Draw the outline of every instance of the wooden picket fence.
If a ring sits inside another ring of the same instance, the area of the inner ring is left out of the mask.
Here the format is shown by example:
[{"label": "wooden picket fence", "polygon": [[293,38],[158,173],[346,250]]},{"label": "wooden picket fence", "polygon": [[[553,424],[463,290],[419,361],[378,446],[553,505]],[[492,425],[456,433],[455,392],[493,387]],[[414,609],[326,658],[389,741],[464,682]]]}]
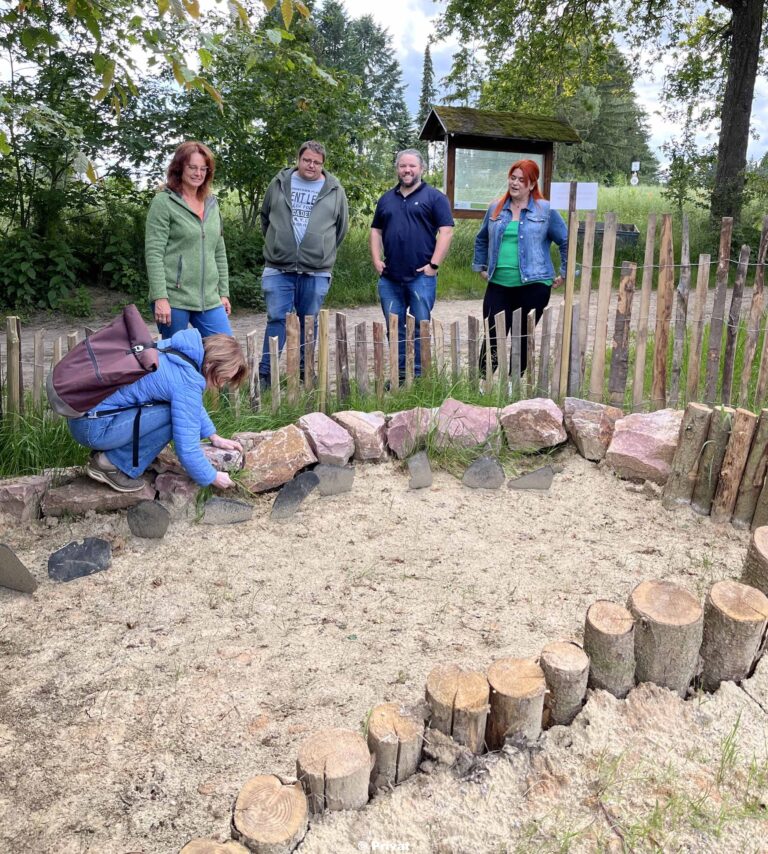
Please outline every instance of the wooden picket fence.
[{"label": "wooden picket fence", "polygon": [[[420,340],[422,375],[477,387],[494,403],[541,395],[559,401],[567,394],[635,410],[682,406],[685,402],[761,407],[768,391],[768,334],[758,354],[758,345],[763,328],[765,265],[768,246],[768,217],[764,219],[760,245],[754,262],[748,246],[741,248],[726,319],[733,220],[723,219],[711,313],[706,312],[713,263],[709,255],[700,255],[697,266],[690,263],[687,219],[683,219],[679,264],[674,263],[671,214],[661,214],[657,258],[656,251],[657,214],[649,215],[643,266],[626,261],[616,266],[617,216],[606,214],[600,262],[595,266],[595,215],[588,214],[584,225],[580,285],[576,293],[576,218],[569,223],[572,238],[564,300],[557,313],[548,305],[537,327],[533,311],[526,318],[515,312],[509,337],[498,336],[498,371],[492,372],[488,321],[475,316],[445,324],[435,317],[418,325],[410,314],[406,325],[404,386],[409,389],[415,381],[415,342]],[[355,324],[351,347],[346,313],[335,312],[333,334],[329,311],[319,312],[316,341],[313,317],[305,318],[304,360],[301,355],[299,318],[293,313],[286,317],[286,344],[281,358],[276,337],[271,340],[271,410],[277,413],[283,404],[327,411],[334,404],[342,409],[351,398],[354,383],[358,395],[382,399],[387,388],[397,390],[400,385],[397,320],[376,322]],[[0,414],[14,419],[30,401],[25,401],[21,324],[17,317],[6,317],[5,369],[0,358]],[[48,359],[44,331],[34,333],[31,364],[31,406],[43,406],[45,372],[91,330],[87,329],[54,339]],[[255,330],[245,335],[246,354],[252,372],[247,403],[256,412],[262,407],[257,374],[261,343]],[[621,270],[611,339],[609,312],[616,268]],[[734,373],[739,328],[744,320],[742,369],[738,378]],[[747,317],[742,319],[742,300],[752,267],[752,297]],[[646,358],[650,342],[653,346],[650,396],[646,396]],[[596,300],[594,333],[589,336],[591,300]],[[749,395],[756,359],[760,359],[754,393]],[[521,347],[526,346],[527,368],[521,377]],[[655,298],[655,327],[649,337],[649,319]],[[706,352],[702,352],[706,324],[710,329]],[[505,328],[502,313],[496,317],[496,329]],[[484,365],[478,364],[484,340],[486,345]],[[691,290],[693,266],[697,269],[695,289]]]}]

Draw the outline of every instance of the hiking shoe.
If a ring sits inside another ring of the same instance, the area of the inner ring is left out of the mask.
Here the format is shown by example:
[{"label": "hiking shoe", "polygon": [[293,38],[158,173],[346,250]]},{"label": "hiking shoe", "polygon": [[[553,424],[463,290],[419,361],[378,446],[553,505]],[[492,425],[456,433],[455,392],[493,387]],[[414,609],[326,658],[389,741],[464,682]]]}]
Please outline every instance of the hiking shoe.
[{"label": "hiking shoe", "polygon": [[86,474],[91,478],[107,485],[114,490],[123,493],[129,493],[139,491],[146,485],[142,478],[131,478],[115,467],[102,452],[92,452],[86,467]]}]

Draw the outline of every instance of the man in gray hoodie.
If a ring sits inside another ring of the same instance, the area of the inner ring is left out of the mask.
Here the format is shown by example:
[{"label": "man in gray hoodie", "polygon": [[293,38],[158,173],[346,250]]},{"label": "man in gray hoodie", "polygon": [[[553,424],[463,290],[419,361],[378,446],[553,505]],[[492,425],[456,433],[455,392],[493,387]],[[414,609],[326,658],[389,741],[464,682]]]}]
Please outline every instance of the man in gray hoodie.
[{"label": "man in gray hoodie", "polygon": [[344,190],[336,178],[324,170],[325,148],[321,143],[309,140],[300,146],[296,166],[282,169],[268,186],[261,209],[261,227],[265,238],[262,286],[267,308],[267,322],[259,371],[260,386],[263,391],[270,386],[269,337],[278,337],[281,352],[286,336],[286,314],[295,311],[299,318],[301,334],[301,366],[304,354],[304,318],[308,315],[315,316],[315,334],[317,330],[317,316],[329,288],[337,249],[348,231],[348,204]]}]

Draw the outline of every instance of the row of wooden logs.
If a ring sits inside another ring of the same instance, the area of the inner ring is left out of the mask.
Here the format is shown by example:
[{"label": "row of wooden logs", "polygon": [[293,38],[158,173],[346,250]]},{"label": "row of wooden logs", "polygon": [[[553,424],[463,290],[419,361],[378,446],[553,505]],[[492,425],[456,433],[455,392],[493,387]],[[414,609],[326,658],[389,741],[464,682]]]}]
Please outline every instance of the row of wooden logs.
[{"label": "row of wooden logs", "polygon": [[673,460],[670,474],[663,491],[662,502],[667,509],[689,504],[698,514],[711,515],[713,521],[720,523],[732,522],[735,527],[755,529],[768,523],[768,409],[763,409],[759,416],[745,409],[726,406],[713,409],[701,403],[689,403],[685,411],[680,430],[680,437]]},{"label": "row of wooden logs", "polygon": [[430,740],[430,731],[439,731],[476,754],[534,742],[546,726],[570,724],[584,704],[588,688],[605,690],[622,699],[637,683],[652,682],[685,696],[697,676],[704,690],[716,690],[722,681],[741,681],[749,676],[765,648],[768,624],[768,527],[755,532],[746,558],[742,582],[723,580],[712,585],[703,607],[691,593],[669,581],[643,581],[632,592],[626,606],[610,601],[596,601],[586,612],[583,647],[569,640],[547,644],[538,658],[504,658],[494,661],[485,673],[451,664],[435,666],[427,678],[428,725],[425,733],[424,713],[387,702],[372,709],[365,738],[351,730],[331,729],[314,734],[298,748],[297,780],[283,780],[275,775],[258,775],[246,783],[236,799],[231,820],[232,841],[225,843],[199,839],[186,844],[181,854],[290,853],[308,830],[309,816],[329,810],[359,809],[377,792],[389,790],[415,773],[421,760],[423,743]]}]

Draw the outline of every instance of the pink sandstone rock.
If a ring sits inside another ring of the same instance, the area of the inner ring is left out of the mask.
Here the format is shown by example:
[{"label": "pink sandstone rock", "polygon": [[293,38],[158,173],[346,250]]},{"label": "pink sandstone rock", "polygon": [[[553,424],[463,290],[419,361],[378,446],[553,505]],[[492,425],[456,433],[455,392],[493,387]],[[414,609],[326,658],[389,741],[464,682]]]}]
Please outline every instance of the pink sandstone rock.
[{"label": "pink sandstone rock", "polygon": [[245,452],[255,449],[260,444],[267,439],[273,436],[275,431],[268,430],[259,432],[245,431],[233,434],[231,438],[240,442]]},{"label": "pink sandstone rock", "polygon": [[613,436],[616,421],[623,417],[623,411],[619,408],[572,397],[566,397],[564,403],[564,414],[566,431],[583,457],[589,460],[598,461],[603,459]]},{"label": "pink sandstone rock", "polygon": [[563,424],[563,413],[553,401],[547,398],[533,398],[519,401],[505,407],[500,414],[500,422],[504,429],[508,445],[512,450],[525,451],[536,451],[556,446],[566,441],[567,437]]},{"label": "pink sandstone rock", "polygon": [[64,515],[79,516],[91,511],[103,512],[124,509],[135,505],[144,500],[155,500],[155,488],[147,481],[145,487],[134,493],[120,493],[87,477],[80,477],[65,485],[49,489],[45,494],[41,503],[41,510],[45,516],[59,517]]},{"label": "pink sandstone rock", "polygon": [[[242,468],[244,456],[238,451],[226,450],[215,448],[207,443],[201,443],[202,452],[217,471],[236,471]],[[185,470],[172,449],[168,446],[164,448],[149,467],[157,473],[167,473],[186,474]]]},{"label": "pink sandstone rock", "polygon": [[354,441],[350,433],[328,416],[320,412],[313,412],[299,418],[296,425],[304,431],[309,443],[319,462],[323,464],[343,466],[348,462],[355,449]]},{"label": "pink sandstone rock", "polygon": [[382,461],[388,459],[388,449],[386,441],[386,419],[382,412],[370,412],[350,411],[336,412],[331,418],[350,433],[354,441],[355,448],[354,459],[361,461]]},{"label": "pink sandstone rock", "polygon": [[165,472],[155,477],[154,486],[159,500],[170,510],[174,512],[183,510],[195,502],[201,487],[186,474],[173,472]]},{"label": "pink sandstone rock", "polygon": [[294,424],[275,430],[273,435],[261,442],[246,454],[243,482],[246,487],[255,492],[263,492],[277,487],[292,479],[296,473],[307,466],[318,461],[303,431]]},{"label": "pink sandstone rock", "polygon": [[40,512],[41,500],[49,487],[52,479],[50,474],[40,474],[8,479],[0,481],[0,512],[20,521],[24,522],[39,518]]},{"label": "pink sandstone rock", "polygon": [[616,421],[613,437],[606,454],[605,461],[620,477],[636,481],[649,480],[660,485],[664,485],[669,475],[672,461],[676,448],[683,411],[665,409],[650,413],[634,413]]},{"label": "pink sandstone rock", "polygon": [[436,409],[418,407],[392,414],[388,421],[386,431],[386,440],[391,451],[400,459],[404,459],[423,447],[430,431],[436,423]]},{"label": "pink sandstone rock", "polygon": [[495,448],[500,447],[501,440],[498,421],[499,411],[496,407],[485,407],[462,403],[448,397],[438,409],[436,426],[437,444],[442,447],[451,446],[466,448],[482,445],[488,442]]}]

